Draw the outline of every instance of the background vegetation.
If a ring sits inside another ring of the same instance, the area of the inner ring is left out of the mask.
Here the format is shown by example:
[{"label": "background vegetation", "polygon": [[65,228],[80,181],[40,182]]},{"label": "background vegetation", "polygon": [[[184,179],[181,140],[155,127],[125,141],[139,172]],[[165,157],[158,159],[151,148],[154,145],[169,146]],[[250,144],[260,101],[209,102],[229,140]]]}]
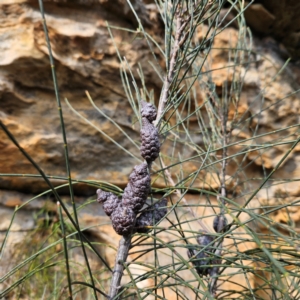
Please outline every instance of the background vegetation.
[{"label": "background vegetation", "polygon": [[[296,149],[299,141],[298,122],[267,131],[261,128],[266,113],[288,102],[295,91],[271,104],[264,98],[267,88],[285,71],[286,65],[279,66],[276,73],[268,77],[264,86],[248,101],[244,95],[252,70],[260,61],[253,47],[253,37],[245,22],[244,13],[250,4],[243,1],[188,1],[159,1],[155,3],[159,12],[165,39],[158,41],[148,32],[139,15],[138,1],[127,2],[136,19],[137,29],[118,28],[106,22],[106,27],[120,62],[120,75],[125,93],[133,114],[131,128],[138,132],[141,124],[140,99],[156,104],[158,115],[155,124],[159,130],[162,146],[159,158],[153,164],[151,172],[152,186],[148,205],[164,197],[168,198],[168,214],[147,233],[137,233],[132,236],[128,260],[124,262],[124,277],[116,299],[297,299],[299,295],[299,258],[298,231],[292,215],[298,208],[298,199],[285,192],[285,183],[297,185],[297,178],[273,177]],[[46,182],[48,189],[16,208],[1,245],[1,256],[6,250],[6,244],[16,217],[36,199],[48,195],[51,208],[45,208],[36,215],[37,228],[26,236],[26,243],[16,245],[10,268],[1,278],[2,289],[0,299],[106,299],[114,267],[108,262],[107,253],[116,255],[118,249],[93,235],[94,231],[104,231],[111,226],[108,217],[87,227],[82,226],[78,214],[95,202],[95,194],[81,204],[76,203],[74,188],[78,183],[122,195],[124,187],[104,181],[77,178],[72,175],[68,144],[68,129],[64,121],[64,112],[69,108],[84,126],[98,130],[127,155],[131,156],[134,165],[142,161],[139,152],[140,140],[107,114],[102,107],[97,105],[90,94],[85,92],[95,112],[113,124],[127,142],[138,151],[133,152],[100,128],[68,100],[60,97],[55,62],[51,47],[51,34],[47,27],[42,0],[39,2],[48,49],[62,136],[66,169],[65,176],[46,174],[14,136],[4,122],[0,123],[3,130],[10,140],[35,168],[38,174],[2,174],[1,176],[29,177],[35,176]],[[154,74],[161,82],[161,92],[158,98],[147,82],[142,65],[130,65],[126,56],[121,51],[114,35],[118,30],[132,33],[130,41],[144,41],[152,55],[151,66]],[[225,32],[229,43],[222,46],[222,55],[226,54],[225,63],[217,69],[213,61],[213,52],[220,50],[214,41]],[[204,234],[213,235],[213,240],[204,248],[199,247],[197,237]],[[197,271],[196,266],[198,253],[205,253],[207,259],[203,265],[206,271]],[[274,151],[274,162],[270,165],[263,156],[269,151]],[[224,70],[226,79],[220,87],[216,71]],[[234,22],[237,36],[230,36],[228,30]],[[213,221],[218,215],[219,230],[213,231]],[[282,222],[275,217],[283,211],[286,219]],[[220,14],[225,6],[226,14]],[[57,185],[56,179],[60,179],[61,185]]]}]

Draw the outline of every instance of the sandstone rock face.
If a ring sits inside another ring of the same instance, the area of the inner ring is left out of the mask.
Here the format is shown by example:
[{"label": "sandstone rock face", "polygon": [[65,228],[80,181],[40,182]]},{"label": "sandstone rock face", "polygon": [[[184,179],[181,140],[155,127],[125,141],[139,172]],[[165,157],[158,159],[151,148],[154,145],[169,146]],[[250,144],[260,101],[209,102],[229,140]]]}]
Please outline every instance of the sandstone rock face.
[{"label": "sandstone rock face", "polygon": [[[124,134],[94,108],[88,100],[84,90],[88,90],[96,105],[134,139],[138,139],[139,134],[132,125],[134,120],[123,89],[119,70],[120,64],[113,41],[106,27],[105,19],[111,24],[135,29],[133,20],[125,1],[115,2],[111,4],[107,1],[96,5],[94,1],[78,1],[78,5],[70,5],[64,0],[61,4],[52,1],[45,3],[46,17],[52,46],[67,134],[72,176],[79,178],[105,180],[122,185],[126,184],[126,175],[137,161],[138,149],[124,137]],[[1,101],[1,118],[13,133],[21,145],[48,174],[65,175],[65,164],[63,144],[48,55],[40,12],[34,1],[23,3],[1,5],[0,10],[3,15],[3,22],[0,29]],[[126,55],[128,63],[136,71],[137,64],[146,65],[151,56],[145,41],[135,39],[135,35],[124,31],[116,31],[112,29],[115,41],[122,56]],[[31,173],[36,174],[36,170],[22,156],[1,131],[1,173]],[[45,187],[41,180],[32,179],[26,180],[1,178],[0,188],[41,191]],[[64,101],[65,96],[73,107],[97,127],[92,127],[69,110]],[[145,70],[145,80],[156,88],[157,81],[150,79],[154,75]],[[124,18],[116,18],[112,11],[117,8],[125,13]],[[105,134],[129,152],[117,147]]]},{"label": "sandstone rock face", "polygon": [[[125,187],[127,180],[127,176],[132,168],[140,159],[137,147],[130,142],[119,129],[93,107],[86,97],[85,90],[89,92],[96,105],[111,118],[134,140],[138,140],[139,128],[125,95],[119,73],[120,63],[118,59],[115,44],[118,48],[121,56],[125,56],[135,75],[137,66],[141,64],[147,86],[152,87],[157,98],[161,84],[148,62],[153,60],[146,41],[135,34],[112,29],[114,41],[110,36],[105,23],[107,19],[111,25],[136,29],[136,22],[125,1],[111,3],[107,1],[78,1],[73,6],[67,1],[45,1],[46,17],[52,46],[67,134],[72,176],[79,180],[102,180]],[[1,5],[1,12],[5,17],[0,29],[1,103],[1,118],[15,136],[21,145],[35,160],[47,174],[66,177],[64,151],[59,119],[41,17],[35,1],[21,1],[13,4],[7,2]],[[242,70],[245,74],[239,109],[239,114],[252,116],[250,127],[259,126],[259,134],[298,123],[299,101],[295,92],[299,84],[299,71],[295,65],[288,66],[280,75],[276,75],[284,62],[280,55],[278,43],[270,38],[262,39],[254,39],[253,49],[257,54],[253,59],[259,61]],[[37,174],[38,173],[1,131],[1,173]],[[212,51],[212,70],[227,66],[228,52],[222,48],[227,45],[229,36],[232,43],[236,43],[238,38],[237,31],[230,27],[217,36],[214,44],[219,50]],[[46,186],[41,179],[32,178],[0,177],[0,188],[31,192],[43,191]],[[136,9],[140,13],[142,22],[159,42],[157,16],[151,11],[152,5],[145,6],[136,0]],[[255,163],[259,165],[263,162],[266,168],[273,168],[285,149],[281,147],[274,147],[271,151],[263,153],[260,159],[256,159]],[[223,83],[227,80],[228,70],[224,68],[211,73],[216,87],[222,89]],[[74,186],[77,194],[92,194],[94,189],[82,184]],[[76,111],[89,120],[95,127],[89,125],[66,106],[64,98],[67,98]],[[251,133],[247,128],[238,134],[249,138]],[[184,172],[189,173],[193,165],[186,163]],[[248,158],[252,160],[258,155],[252,151]],[[121,12],[119,18],[113,13],[115,9]],[[126,152],[114,144],[110,138],[116,141]],[[266,136],[264,141],[269,138],[273,140],[274,136]]]},{"label": "sandstone rock face", "polygon": [[300,8],[300,4],[298,0],[263,0],[259,3],[255,3],[249,7],[245,14],[246,19],[249,25],[258,33],[265,35],[273,35],[285,48],[280,50],[288,56],[292,55],[294,59],[299,59],[300,52],[299,47],[299,37],[300,23],[298,19]]},{"label": "sandstone rock face", "polygon": [[[138,88],[142,89],[143,83],[138,79],[139,67],[143,70],[145,86],[153,92],[155,101],[159,99],[162,83],[152,66],[164,68],[164,62],[158,50],[153,48],[159,61],[155,61],[146,41],[139,31],[137,22],[126,1],[84,0],[44,1],[46,17],[53,53],[68,142],[72,178],[80,181],[74,185],[76,200],[79,204],[89,203],[80,210],[79,216],[82,226],[92,226],[88,231],[95,240],[109,246],[101,250],[109,265],[113,265],[118,238],[112,229],[108,219],[94,201],[96,188],[101,180],[124,188],[128,182],[128,176],[134,165],[141,163],[139,148],[140,126],[121,83],[119,55],[125,58],[137,81]],[[252,63],[241,64],[235,69],[243,78],[238,107],[229,107],[229,125],[237,114],[242,121],[233,130],[233,141],[244,141],[227,150],[233,156],[242,149],[256,147],[243,156],[234,157],[229,163],[226,178],[226,186],[239,204],[243,204],[247,197],[278,164],[298,136],[300,101],[298,90],[300,86],[300,69],[294,61],[283,68],[287,56],[299,57],[299,23],[297,17],[300,9],[298,1],[263,1],[251,5],[244,16],[254,32],[250,54]],[[46,173],[53,176],[52,182],[56,185],[66,184],[66,168],[60,122],[42,21],[37,2],[32,0],[1,0],[0,8],[0,119],[14,135],[20,144]],[[40,220],[35,214],[48,215],[57,221],[57,208],[50,193],[31,199],[49,188],[38,176],[12,176],[8,174],[38,174],[36,170],[25,158],[1,130],[0,135],[0,203],[1,229],[0,244],[4,240],[15,206],[20,207],[6,243],[5,252],[1,253],[7,264],[1,265],[0,277],[13,267],[9,261],[15,247],[22,245],[28,233],[35,230]],[[272,177],[273,181],[260,191],[248,206],[263,213],[261,206],[274,206],[280,204],[289,208],[275,211],[270,218],[278,224],[288,224],[293,221],[296,228],[300,226],[300,214],[293,204],[297,204],[300,188],[293,180],[300,177],[299,145],[293,150]],[[237,46],[240,37],[234,23],[216,36],[209,61],[203,68],[208,71],[220,97],[224,91],[224,86],[234,83],[234,74],[228,57],[233,55],[228,48]],[[163,44],[163,27],[152,1],[132,1],[143,25],[159,44]],[[218,170],[203,170],[192,180],[184,183],[193,187],[216,192],[220,186]],[[184,177],[198,170],[203,163],[199,161],[188,161],[172,168],[173,179]],[[183,144],[172,148],[173,139],[162,144],[162,153],[167,154],[175,153],[183,160],[197,153]],[[211,221],[215,212],[209,207],[205,197],[200,197],[197,215],[204,219],[212,231]],[[257,287],[257,282],[253,277],[245,279],[241,274],[231,278],[246,286]],[[200,147],[204,144],[202,135],[191,131],[191,138]],[[203,25],[195,37],[200,41],[207,30],[207,25]],[[63,200],[70,205],[67,186],[58,191],[64,195]],[[165,178],[155,178],[155,187],[166,187]],[[251,241],[237,246],[242,251],[255,247]],[[92,264],[96,271],[101,268],[98,258],[92,256]],[[198,120],[190,117],[191,128],[199,131]],[[203,93],[199,88],[196,92],[198,104],[203,102]],[[170,253],[161,253],[166,264],[171,262]],[[81,118],[64,102],[65,97],[77,112],[87,120]],[[151,280],[139,282],[138,287],[153,285]],[[81,253],[76,252],[73,259],[84,263]],[[148,270],[145,266],[138,266],[137,276]],[[171,289],[166,291],[168,299],[176,299]],[[229,237],[224,243],[224,247],[230,249],[232,241]],[[260,224],[254,224],[260,232],[269,232]],[[149,254],[145,259],[150,266],[153,262],[153,256]],[[235,289],[237,285],[226,282],[226,289]],[[162,238],[168,243],[171,237],[162,233]],[[172,158],[165,157],[165,164],[172,164]],[[211,207],[219,205],[212,196]],[[241,223],[250,217],[242,213]],[[89,92],[94,102],[89,101],[85,91]],[[106,20],[111,27],[112,37],[108,31]],[[181,247],[179,255],[187,255]],[[235,273],[235,268],[228,268],[228,272]],[[248,234],[241,229],[236,234]],[[225,20],[235,17],[229,13]],[[194,200],[194,196],[187,195],[187,199]],[[185,276],[190,271],[186,270],[180,275]],[[139,254],[130,255],[130,261]],[[280,232],[288,233],[279,226]],[[131,30],[120,30],[121,26]],[[93,103],[103,112],[97,111]],[[252,135],[260,136],[251,140]],[[125,135],[131,136],[131,142]],[[188,289],[183,292],[189,295]]]}]

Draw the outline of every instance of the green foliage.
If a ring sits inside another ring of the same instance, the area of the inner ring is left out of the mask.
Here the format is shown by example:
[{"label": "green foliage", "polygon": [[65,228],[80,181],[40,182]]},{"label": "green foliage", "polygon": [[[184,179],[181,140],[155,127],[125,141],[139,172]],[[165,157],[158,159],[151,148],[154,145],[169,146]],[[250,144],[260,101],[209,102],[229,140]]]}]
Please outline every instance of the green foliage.
[{"label": "green foliage", "polygon": [[[150,232],[136,233],[131,240],[130,262],[123,261],[127,277],[118,293],[119,299],[201,299],[243,299],[297,299],[299,292],[298,270],[299,266],[298,233],[289,215],[288,208],[297,207],[299,201],[285,202],[283,196],[277,193],[278,203],[259,203],[259,207],[253,203],[261,191],[281,182],[272,178],[300,141],[297,132],[290,133],[289,127],[267,132],[260,132],[260,123],[253,120],[271,107],[265,105],[262,91],[251,105],[259,107],[257,115],[251,115],[249,106],[246,110],[240,110],[245,77],[247,72],[256,61],[254,51],[251,46],[252,36],[245,23],[243,13],[247,8],[242,1],[192,1],[167,1],[156,1],[164,26],[164,44],[154,38],[144,27],[129,0],[128,2],[136,17],[139,27],[133,34],[146,41],[153,56],[151,64],[162,84],[160,99],[154,99],[154,91],[148,90],[141,65],[134,71],[115,45],[121,67],[120,73],[127,97],[138,124],[132,124],[137,129],[141,123],[140,99],[157,104],[158,114],[155,124],[159,130],[163,144],[159,158],[153,163],[151,202],[158,200],[163,196],[169,198],[168,213],[164,220],[155,225]],[[27,238],[33,253],[20,251],[15,259],[17,264],[0,282],[7,282],[7,286],[0,294],[0,298],[12,295],[57,299],[63,298],[106,299],[112,269],[101,251],[103,244],[89,241],[86,229],[81,228],[77,215],[79,207],[75,206],[73,186],[77,180],[71,177],[67,146],[65,147],[66,173],[65,181],[69,188],[72,210],[65,203],[52,185],[51,181],[20,146],[1,122],[3,128],[11,139],[36,168],[47,183],[59,204],[56,221],[39,228]],[[221,88],[214,82],[216,69],[212,68],[211,53],[218,50],[214,45],[214,40],[234,22],[238,28],[236,42],[230,39],[223,53],[227,53],[227,64],[223,66],[228,76]],[[264,153],[282,145],[290,146],[273,168],[265,166],[262,158]],[[118,124],[95,105],[88,92],[87,97],[97,111],[115,125],[134,146],[139,148],[139,142],[132,139]],[[122,195],[122,190],[107,183],[85,181],[90,185]],[[274,221],[272,214],[285,208],[290,221],[286,224]],[[228,225],[220,226],[219,233],[212,230],[215,215],[228,218]],[[89,256],[92,252],[103,265],[103,270],[95,272],[90,265]],[[58,105],[61,109],[52,54],[49,41],[49,50]],[[260,177],[248,176],[256,161],[261,161]],[[209,232],[213,236],[210,243],[199,245],[199,235]],[[85,262],[79,265],[73,255],[80,248]],[[90,126],[96,126],[74,109],[66,98],[67,105]],[[125,28],[116,28],[107,23],[107,28],[114,41],[113,30],[130,30]],[[62,112],[60,116],[65,146],[67,144]],[[200,265],[210,270],[209,274],[196,270]],[[225,17],[220,14],[225,2],[228,8]],[[231,13],[235,16],[230,22],[226,22],[226,16]],[[121,149],[128,154],[127,150],[109,137]],[[139,163],[142,159],[129,153]],[[256,153],[256,157],[249,159],[249,153]],[[208,260],[206,264],[199,260],[204,257]],[[250,134],[246,138],[242,133],[246,131]],[[162,60],[166,63],[163,69],[160,64]],[[263,142],[267,136],[270,142]],[[40,0],[42,16],[43,8]]]},{"label": "green foliage", "polygon": [[[62,283],[66,280],[66,271],[63,251],[61,243],[62,236],[59,221],[53,222],[53,216],[46,218],[42,217],[37,219],[37,227],[32,231],[26,233],[21,242],[15,244],[15,248],[10,262],[17,266],[11,270],[6,282],[8,287],[3,291],[7,297],[15,299],[22,299],[30,295],[31,298],[40,299],[45,298],[61,298],[65,293]],[[68,229],[70,242],[70,250],[72,252],[71,241],[73,235]],[[41,216],[45,216],[45,212],[41,211]]]}]

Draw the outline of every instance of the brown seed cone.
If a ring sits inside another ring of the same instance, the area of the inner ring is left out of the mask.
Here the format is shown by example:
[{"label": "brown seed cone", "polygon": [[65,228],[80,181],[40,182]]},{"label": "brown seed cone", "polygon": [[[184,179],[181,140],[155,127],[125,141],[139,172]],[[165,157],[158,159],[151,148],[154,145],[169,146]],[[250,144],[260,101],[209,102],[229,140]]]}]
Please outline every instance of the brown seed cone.
[{"label": "brown seed cone", "polygon": [[148,122],[153,122],[156,118],[157,114],[156,109],[151,103],[148,103],[142,100],[141,103],[141,116],[144,118],[146,118],[150,121]]},{"label": "brown seed cone", "polygon": [[220,214],[221,215],[216,215],[213,221],[213,227],[216,232],[219,233],[223,232],[224,228],[228,225],[228,222],[225,216]]},{"label": "brown seed cone", "polygon": [[207,246],[212,243],[215,237],[206,233],[202,233],[197,237],[197,241],[200,246],[196,246],[191,249],[187,250],[187,254],[190,260],[193,256],[195,256],[192,261],[193,265],[194,265],[197,272],[200,276],[206,276],[211,274],[212,270],[213,269],[209,267],[206,265],[211,265],[213,262],[213,256],[214,250],[213,246]]},{"label": "brown seed cone", "polygon": [[141,145],[140,150],[141,152],[141,156],[149,163],[153,162],[159,155],[160,149],[160,145],[158,131],[156,127],[151,123],[149,121],[147,118],[142,118],[142,127],[140,132],[141,136]]},{"label": "brown seed cone", "polygon": [[197,241],[200,246],[205,247],[207,248],[206,249],[205,251],[208,252],[213,252],[208,250],[212,247],[207,247],[206,246],[213,242],[213,241],[215,238],[214,236],[206,233],[201,233],[201,234],[197,236]]},{"label": "brown seed cone", "polygon": [[146,201],[150,188],[151,179],[148,170],[147,164],[145,163],[135,166],[129,177],[129,182],[126,187],[123,194],[122,201],[123,206],[130,208],[135,212],[138,212],[142,208]]},{"label": "brown seed cone", "polygon": [[206,276],[211,273],[210,272],[211,268],[206,266],[209,265],[210,265],[211,261],[208,256],[203,253],[199,253],[199,250],[193,249],[188,249],[187,252],[188,258],[192,260],[191,261],[195,268],[197,272],[202,278],[202,276]]},{"label": "brown seed cone", "polygon": [[97,200],[98,202],[103,204],[103,209],[105,213],[109,216],[110,216],[117,207],[121,203],[119,198],[114,194],[110,192],[106,192],[100,189],[97,190],[97,196],[98,194]]},{"label": "brown seed cone", "polygon": [[99,189],[96,191],[97,195],[97,201],[100,203],[104,202],[105,201],[106,201],[109,196],[110,192],[106,192],[100,189]]},{"label": "brown seed cone", "polygon": [[137,218],[136,225],[136,231],[140,233],[146,233],[151,231],[153,229],[145,228],[148,226],[152,226],[160,221],[167,213],[167,199],[163,198],[162,200],[156,203],[151,207],[147,210],[140,214],[141,215]]},{"label": "brown seed cone", "polygon": [[133,211],[132,209],[119,205],[114,211],[111,216],[112,224],[113,227],[116,232],[120,235],[127,235],[131,234],[134,228],[136,221],[136,215]]}]

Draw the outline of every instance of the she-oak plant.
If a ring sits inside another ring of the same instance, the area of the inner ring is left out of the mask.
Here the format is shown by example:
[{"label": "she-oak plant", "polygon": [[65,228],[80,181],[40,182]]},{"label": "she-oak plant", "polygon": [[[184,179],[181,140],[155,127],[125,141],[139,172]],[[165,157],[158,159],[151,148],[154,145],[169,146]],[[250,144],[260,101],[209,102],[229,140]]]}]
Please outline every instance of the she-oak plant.
[{"label": "she-oak plant", "polygon": [[[145,204],[150,190],[150,185],[151,181],[150,177],[151,165],[159,155],[160,149],[160,143],[157,129],[153,124],[157,116],[155,108],[152,104],[141,101],[141,115],[142,119],[141,138],[141,156],[145,159],[146,163],[135,166],[129,178],[129,182],[123,193],[122,200],[110,192],[106,192],[100,189],[97,190],[97,198],[98,202],[103,204],[103,209],[107,215],[111,218],[113,228],[119,235],[123,236],[119,243],[119,247],[117,252],[115,265],[111,282],[110,292],[108,298],[114,300],[119,291],[121,280],[131,243],[132,234],[136,232],[147,232],[154,225],[163,219],[167,212],[166,206],[167,200],[163,199],[148,208],[151,208],[137,216]],[[199,276],[208,275],[212,276],[217,275],[218,268],[208,266],[216,263],[217,261],[210,258],[215,252],[212,247],[207,248],[208,245],[212,245],[214,240],[213,236],[206,233],[202,233],[197,237],[197,241],[200,246],[200,251],[193,249],[187,251],[188,256],[192,261],[195,266]],[[214,230],[218,233],[222,232],[227,224],[227,220],[222,213],[214,218],[213,224]]]},{"label": "she-oak plant", "polygon": [[[123,270],[123,265],[126,261],[130,245],[131,235],[134,231],[135,225],[146,224],[153,225],[162,219],[166,212],[157,212],[159,218],[154,218],[154,212],[149,214],[149,220],[146,221],[146,214],[142,214],[136,221],[136,215],[146,202],[148,193],[150,189],[150,177],[147,171],[151,170],[151,164],[159,156],[160,146],[157,127],[153,124],[159,125],[161,115],[162,116],[170,95],[170,91],[175,73],[175,66],[177,62],[180,51],[180,47],[184,45],[189,33],[187,27],[192,18],[187,9],[179,2],[174,4],[176,24],[176,33],[174,45],[172,52],[168,73],[165,77],[163,90],[159,104],[159,112],[157,117],[155,109],[151,104],[141,101],[141,115],[142,119],[141,138],[141,154],[148,164],[148,170],[144,164],[135,167],[130,177],[130,181],[125,189],[121,202],[115,195],[103,191],[99,189],[97,192],[98,196],[98,201],[104,203],[103,208],[107,215],[111,217],[113,227],[118,234],[123,235],[119,245],[109,297],[111,299],[115,298],[119,289]],[[198,243],[204,248],[200,251],[192,250],[188,250],[187,254],[194,264],[199,275],[217,275],[219,269],[215,267],[207,267],[211,262],[207,260],[207,251],[206,246],[212,243],[214,239],[211,235],[202,233],[197,239]],[[213,4],[211,3],[205,4],[201,1],[195,3],[191,6],[194,14],[198,15],[195,19],[201,19]],[[224,229],[226,219],[222,213],[214,219],[214,227],[216,232],[220,232]],[[210,291],[214,295],[215,284]],[[161,203],[167,203],[164,199]],[[215,253],[211,249],[210,254]],[[193,261],[194,256],[197,258]],[[140,221],[145,219],[145,222]]]},{"label": "she-oak plant", "polygon": [[[60,219],[63,236],[61,240],[67,277],[68,299],[75,299],[79,293],[74,286],[91,289],[93,298],[114,299],[144,299],[149,296],[158,299],[168,299],[168,289],[172,291],[176,299],[191,299],[190,291],[196,299],[230,299],[238,296],[242,299],[266,299],[265,290],[270,290],[270,299],[296,299],[300,293],[297,264],[298,252],[293,248],[299,235],[291,226],[286,226],[291,236],[283,236],[275,226],[270,227],[277,248],[265,246],[263,237],[248,224],[255,222],[268,226],[275,223],[267,216],[272,212],[289,206],[281,205],[271,208],[267,206],[261,216],[248,206],[251,201],[264,186],[299,142],[299,138],[289,141],[291,147],[271,172],[265,175],[257,189],[245,188],[250,180],[243,175],[243,164],[249,151],[257,151],[261,155],[265,150],[277,144],[268,145],[244,144],[258,137],[258,125],[253,130],[253,138],[236,142],[233,138],[233,131],[248,125],[249,119],[237,113],[244,77],[239,67],[250,65],[252,57],[242,15],[245,8],[244,1],[188,1],[157,1],[165,29],[165,46],[161,48],[146,31],[136,15],[139,25],[138,34],[142,33],[154,56],[154,61],[159,61],[152,47],[158,47],[166,62],[166,71],[161,71],[158,64],[153,65],[163,83],[157,111],[151,103],[141,101],[136,105],[130,85],[132,80],[137,99],[148,98],[154,102],[151,94],[147,90],[141,68],[139,73],[143,91],[140,91],[131,70],[121,56],[122,70],[121,74],[129,101],[141,122],[141,154],[146,162],[135,166],[122,196],[118,197],[112,190],[110,184],[88,183],[98,187],[97,196],[117,233],[122,235],[116,257],[115,267],[112,271],[106,261],[83,233],[78,221],[72,186],[74,182],[70,175],[66,134],[64,130],[62,109],[60,113],[66,155],[68,182],[74,212],[71,214],[48,177],[18,143],[1,121],[0,126],[36,168],[47,183],[59,203]],[[224,22],[232,11],[237,16],[229,22],[237,22],[240,27],[238,45],[231,47],[228,52],[232,78],[224,85],[221,97],[216,91],[211,74],[209,53],[213,50],[213,41],[229,24]],[[78,235],[88,274],[86,281],[76,281],[72,275],[72,260],[68,255],[71,250],[68,243],[74,234]],[[104,286],[99,287],[97,275],[92,273],[86,247],[93,251],[112,275],[108,295]],[[203,170],[211,170],[218,175],[218,188],[196,189],[194,185]],[[197,206],[189,205],[185,198],[188,191],[207,198],[207,202],[199,205],[213,210],[212,214],[199,216],[196,211]],[[184,156],[184,150],[176,157],[175,153],[161,152],[159,138],[173,143],[174,149],[182,144],[195,152],[194,156]],[[41,269],[42,264],[33,269],[0,293],[0,297],[5,297],[14,289],[22,284]],[[41,0],[39,0],[44,22],[58,104],[61,108],[56,82],[55,68]],[[228,192],[228,164],[231,160],[237,164],[237,171],[230,177],[238,182]],[[10,271],[1,281],[6,279],[44,252],[46,247]],[[61,208],[76,231],[66,237]],[[156,189],[150,186],[150,176],[165,180],[165,189]],[[165,196],[143,210],[147,198],[153,196],[153,190]],[[154,252],[154,264],[139,263],[138,258],[149,252]],[[136,276],[130,268],[134,264],[148,267],[144,274]],[[240,252],[239,245],[249,240],[259,246]],[[197,170],[188,175],[184,174],[186,161],[195,164]],[[241,186],[245,190],[241,198],[246,198],[245,203],[237,203],[238,198],[233,196]],[[153,280],[153,286],[141,288],[137,285],[147,279]],[[161,264],[158,253],[170,257],[171,263]],[[130,262],[126,262],[129,250],[140,256]],[[124,270],[128,273],[131,280],[120,286]],[[195,135],[202,136],[205,147],[201,147],[194,141]],[[237,144],[243,147],[239,153],[229,153],[231,148]],[[198,123],[199,130],[194,134],[191,124],[193,117]],[[206,217],[211,217],[212,232],[202,220]],[[250,281],[252,275],[263,283],[254,287]],[[236,274],[244,277],[244,284],[233,282]],[[243,213],[250,217],[247,221],[241,223],[239,216]],[[202,93],[203,103],[199,104],[197,98],[199,87]],[[196,37],[203,25],[205,32],[199,41]],[[171,239],[166,243],[160,235],[164,231]],[[171,224],[166,227],[156,225],[163,219]],[[220,12],[226,2],[228,12],[221,17]],[[229,118],[230,106],[236,106],[235,114]],[[138,245],[150,247],[145,250],[133,250]],[[217,197],[217,204],[215,208],[209,197]],[[235,289],[227,288],[227,283],[234,284]],[[297,266],[291,271],[287,271],[293,264]],[[246,238],[238,231],[243,228]],[[179,164],[180,173],[174,171]],[[172,212],[176,221],[169,218]],[[286,251],[284,245],[291,246]],[[108,26],[109,31],[114,27]],[[232,244],[225,243],[230,240]]]},{"label": "she-oak plant", "polygon": [[97,191],[98,196],[97,201],[103,203],[103,208],[106,214],[111,217],[112,225],[114,229],[118,234],[123,236],[120,242],[116,257],[116,261],[111,284],[109,299],[114,299],[118,293],[123,272],[131,243],[131,235],[135,232],[147,232],[147,227],[152,226],[159,222],[167,213],[166,207],[167,201],[163,199],[150,207],[150,210],[142,213],[137,217],[138,214],[145,204],[150,190],[150,185],[151,181],[150,177],[151,165],[158,156],[160,151],[160,145],[157,128],[152,123],[156,118],[156,111],[154,106],[141,100],[141,114],[142,118],[141,139],[141,155],[147,162],[135,166],[129,178],[129,183],[125,189],[121,201],[112,193],[103,191],[99,188]]},{"label": "she-oak plant", "polygon": [[[120,283],[124,267],[130,246],[131,235],[134,231],[142,233],[144,229],[139,230],[141,224],[149,226],[154,225],[161,220],[167,211],[165,209],[160,213],[157,207],[162,206],[168,202],[164,199],[152,207],[153,212],[148,214],[149,219],[147,221],[144,212],[136,221],[136,215],[145,203],[150,187],[150,179],[149,174],[146,170],[146,164],[136,166],[130,176],[130,181],[125,189],[121,202],[114,194],[98,190],[98,201],[104,203],[103,208],[107,215],[111,217],[113,227],[118,234],[123,235],[117,252],[115,267],[110,290],[109,298],[114,300],[120,287]],[[187,3],[185,8],[181,2],[173,3],[173,17],[176,23],[175,28],[176,32],[167,73],[165,77],[157,115],[154,106],[141,100],[141,115],[142,119],[141,138],[141,154],[148,164],[148,171],[151,172],[151,164],[159,155],[160,146],[157,127],[159,128],[162,116],[165,112],[166,106],[170,101],[170,97],[176,88],[172,90],[174,78],[180,73],[176,69],[176,64],[181,64],[179,57],[191,31],[196,28],[188,29],[188,25],[196,20],[196,24],[213,6],[212,1],[207,2],[203,1]],[[222,239],[214,243],[216,238],[205,230],[201,230],[197,238],[198,246],[191,247],[187,252],[188,257],[193,264],[199,276],[210,276],[208,299],[216,295],[216,286],[220,268],[216,265],[221,264],[222,246]],[[224,207],[226,206],[226,189],[225,184],[227,145],[227,134],[224,134],[224,143],[221,185],[221,190],[219,198],[221,211],[213,220],[213,227],[216,233],[223,233],[227,224]],[[223,132],[227,131],[226,126],[228,109],[222,111],[220,108],[219,115],[223,119],[222,128]],[[166,175],[171,183],[173,183],[169,172],[165,170]],[[137,176],[136,168],[144,171],[140,171],[140,176]],[[154,217],[156,209],[158,218]],[[136,198],[136,193],[142,195]],[[199,223],[205,228],[204,223]],[[192,11],[188,11],[189,7]],[[184,202],[184,198],[180,197]],[[166,2],[167,5],[171,4]]]}]

